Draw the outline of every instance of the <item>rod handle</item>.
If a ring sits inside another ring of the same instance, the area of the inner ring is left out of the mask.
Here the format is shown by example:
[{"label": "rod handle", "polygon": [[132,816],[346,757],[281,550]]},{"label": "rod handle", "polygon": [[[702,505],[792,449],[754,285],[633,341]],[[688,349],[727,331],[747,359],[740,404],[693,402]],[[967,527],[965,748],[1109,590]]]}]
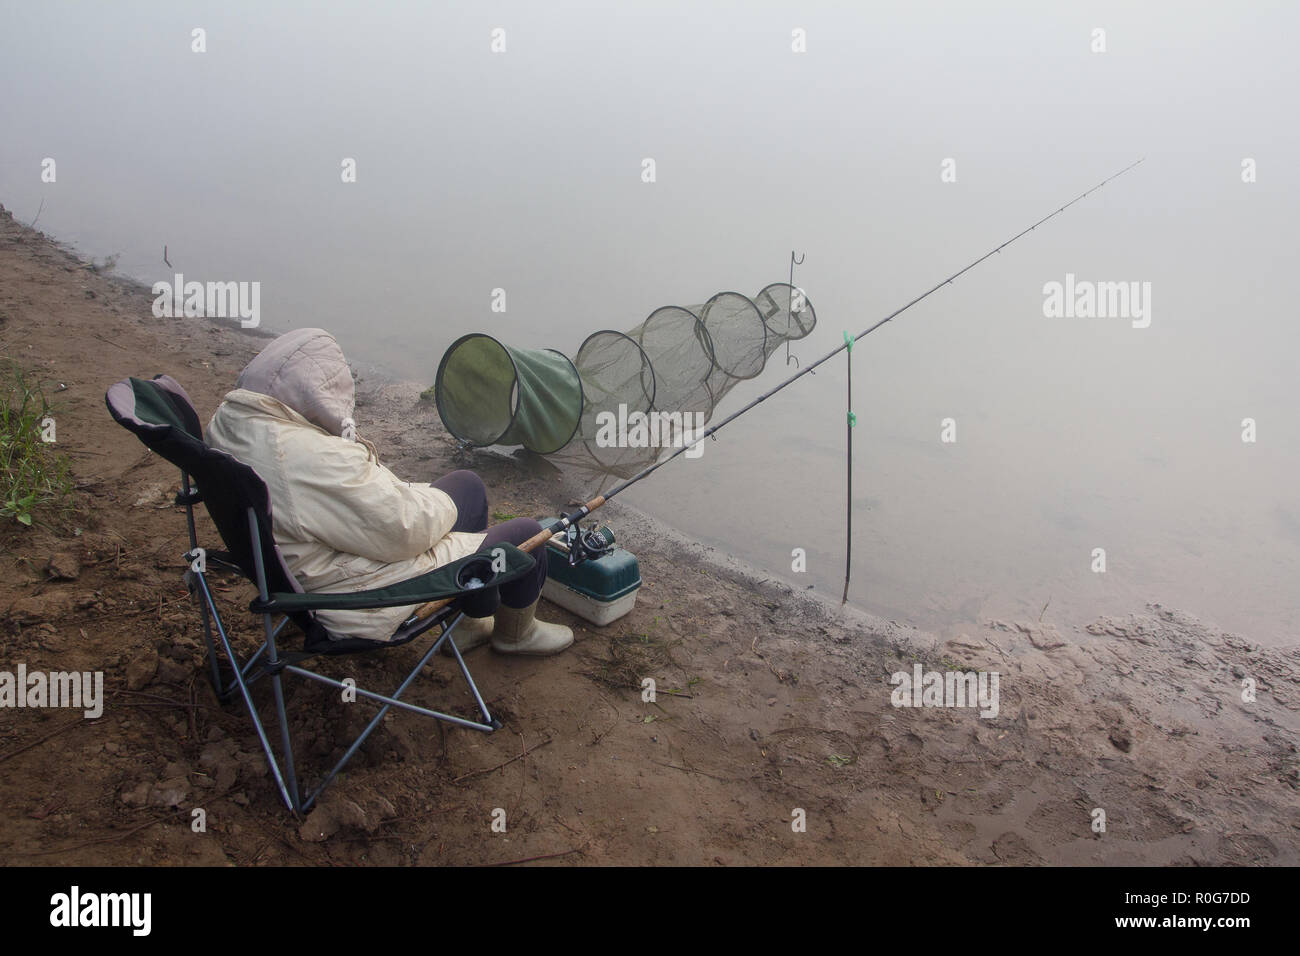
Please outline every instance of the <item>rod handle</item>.
[{"label": "rod handle", "polygon": [[[545,545],[555,533],[563,528],[562,520],[549,528],[545,528],[519,546],[519,550],[526,552],[531,552]],[[427,603],[418,608],[414,615],[408,621],[423,620],[451,604],[455,599],[449,598]],[[582,517],[603,505],[606,501],[605,496],[598,496],[585,504]]]}]

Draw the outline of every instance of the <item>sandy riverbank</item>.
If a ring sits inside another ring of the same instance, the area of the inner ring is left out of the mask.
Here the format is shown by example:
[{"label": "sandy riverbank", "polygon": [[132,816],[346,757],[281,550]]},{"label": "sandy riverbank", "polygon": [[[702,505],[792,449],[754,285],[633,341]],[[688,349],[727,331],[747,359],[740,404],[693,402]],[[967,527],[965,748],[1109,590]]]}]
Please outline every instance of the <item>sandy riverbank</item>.
[{"label": "sandy riverbank", "polygon": [[[0,526],[0,670],[103,670],[108,698],[98,721],[55,710],[0,710],[0,851],[9,863],[487,863],[548,856],[550,863],[1196,863],[1300,863],[1299,755],[1300,655],[1295,646],[1263,649],[1166,607],[1120,620],[997,622],[951,641],[824,604],[613,505],[603,517],[639,559],[645,584],[634,613],[604,629],[578,626],[576,647],[553,660],[519,661],[475,651],[470,666],[507,728],[489,737],[439,728],[407,715],[388,720],[305,824],[284,813],[242,712],[216,703],[201,675],[202,641],[183,587],[184,516],[169,504],[176,474],[108,418],[104,389],[123,376],[170,373],[186,386],[205,421],[264,338],[194,319],[153,319],[148,289],[103,274],[6,214],[0,215],[0,350],[39,378],[56,409],[59,448],[73,463],[79,513],[68,525]],[[421,480],[460,466],[480,471],[499,514],[552,514],[580,491],[547,466],[501,454],[459,452],[414,384],[362,379],[357,424],[396,473]],[[969,709],[892,707],[890,674],[922,668],[998,671],[999,715],[986,720]],[[323,766],[370,711],[342,706],[320,686],[291,685],[308,771]],[[393,684],[418,650],[406,647],[381,656],[327,663],[323,670]],[[456,706],[467,702],[446,661],[436,661],[414,701]],[[230,579],[221,595],[245,647],[255,640],[246,587]],[[643,704],[638,687],[645,675],[676,692]],[[206,810],[208,833],[190,831],[192,808]],[[490,814],[504,807],[508,832],[492,833]],[[807,832],[791,831],[793,809],[806,811]],[[1256,700],[1242,701],[1244,679],[1256,681]],[[1095,810],[1105,810],[1106,832],[1093,832]]]}]

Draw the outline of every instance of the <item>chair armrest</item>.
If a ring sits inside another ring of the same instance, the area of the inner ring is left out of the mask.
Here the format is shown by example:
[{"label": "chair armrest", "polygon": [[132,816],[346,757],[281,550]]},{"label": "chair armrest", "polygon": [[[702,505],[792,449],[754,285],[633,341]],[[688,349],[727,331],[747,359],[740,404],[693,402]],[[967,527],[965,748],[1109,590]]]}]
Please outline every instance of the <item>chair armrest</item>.
[{"label": "chair armrest", "polygon": [[[530,571],[535,566],[535,558],[515,546],[503,543],[460,559],[413,578],[384,587],[345,593],[272,593],[268,599],[255,598],[249,605],[253,613],[291,613],[324,610],[358,610],[408,606],[457,597],[477,589],[461,589],[455,582],[461,567],[472,561],[484,559],[492,560],[499,548],[498,570],[490,585],[494,587],[513,581]],[[503,560],[505,570],[499,570]]]}]

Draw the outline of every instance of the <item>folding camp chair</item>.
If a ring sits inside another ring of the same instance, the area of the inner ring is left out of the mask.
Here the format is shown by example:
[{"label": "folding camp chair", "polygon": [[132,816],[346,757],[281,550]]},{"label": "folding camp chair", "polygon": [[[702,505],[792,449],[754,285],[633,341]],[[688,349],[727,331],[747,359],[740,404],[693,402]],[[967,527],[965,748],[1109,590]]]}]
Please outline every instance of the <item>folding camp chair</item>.
[{"label": "folding camp chair", "polygon": [[[199,604],[213,687],[223,702],[242,695],[283,800],[295,814],[307,811],[392,707],[488,733],[502,726],[489,711],[451,634],[464,615],[483,617],[495,611],[500,586],[528,572],[535,559],[513,546],[502,544],[408,580],[387,587],[342,594],[305,594],[275,545],[268,487],[250,466],[204,443],[199,418],[183,388],[167,375],[148,380],[129,378],[109,387],[105,401],[114,419],[139,437],[145,445],[181,469],[181,489],[174,502],[186,508],[190,547],[184,558],[191,563],[184,579]],[[407,644],[437,625],[442,627],[439,637],[390,696],[355,687],[355,694],[381,703],[382,707],[312,792],[303,798],[295,763],[281,680],[284,672],[351,691],[353,686],[298,666],[312,657],[369,651]],[[257,651],[241,664],[206,580],[209,563],[238,572],[256,585],[258,594],[249,609],[262,617],[266,637]],[[453,656],[483,719],[466,719],[399,700],[424,667],[443,646]],[[412,615],[387,642],[331,634],[314,615],[317,610],[400,607],[451,598],[450,605],[421,620]],[[280,733],[281,762],[276,756],[250,692],[251,684],[269,676]],[[193,506],[202,501],[226,546],[225,553],[199,548]],[[305,636],[302,652],[283,652],[276,644],[287,622],[292,622]],[[232,677],[227,682],[213,636],[214,629]]]}]

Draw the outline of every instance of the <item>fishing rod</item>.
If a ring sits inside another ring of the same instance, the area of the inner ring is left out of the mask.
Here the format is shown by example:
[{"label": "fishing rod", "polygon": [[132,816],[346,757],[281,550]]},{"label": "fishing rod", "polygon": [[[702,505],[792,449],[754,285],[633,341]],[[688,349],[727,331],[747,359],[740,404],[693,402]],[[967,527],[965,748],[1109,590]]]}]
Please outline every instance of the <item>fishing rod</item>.
[{"label": "fishing rod", "polygon": [[[588,501],[576,511],[562,516],[550,526],[518,546],[520,550],[530,552],[545,545],[554,535],[565,532],[620,493],[653,473],[725,426],[856,343],[1005,248],[1144,161],[1143,157],[1108,177],[983,255],[851,338],[846,333],[844,342],[822,357],[776,385],[701,433],[697,440],[683,445],[668,456],[643,469],[607,492]],[[427,603],[419,608],[412,619],[424,619],[453,602],[454,598]]]}]

